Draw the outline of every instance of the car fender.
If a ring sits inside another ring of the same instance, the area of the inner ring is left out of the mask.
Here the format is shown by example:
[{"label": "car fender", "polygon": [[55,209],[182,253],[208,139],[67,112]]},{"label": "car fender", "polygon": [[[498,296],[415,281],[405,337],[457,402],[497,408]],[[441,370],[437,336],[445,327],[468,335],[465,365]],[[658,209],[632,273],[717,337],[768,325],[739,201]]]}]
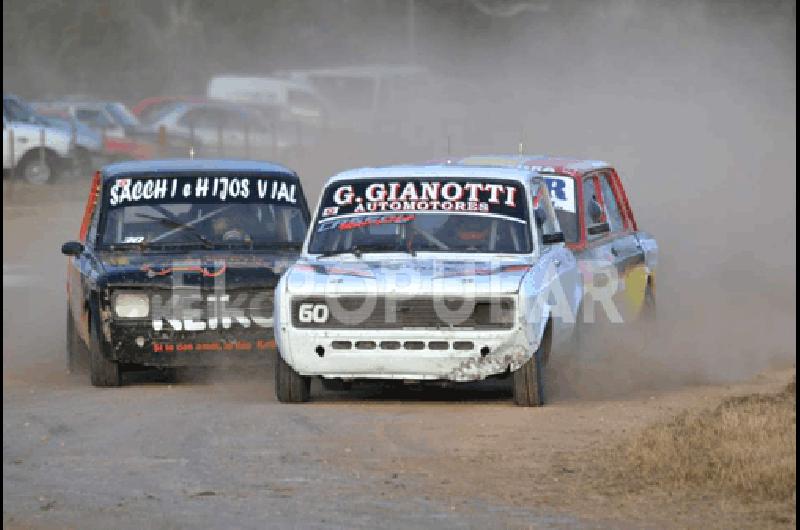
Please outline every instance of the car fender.
[{"label": "car fender", "polygon": [[291,266],[281,277],[274,291],[273,330],[278,353],[287,363],[291,363],[292,357],[288,341],[285,340],[285,332],[284,323],[288,323],[291,319],[289,303],[286,295],[287,289],[287,280],[292,270]]}]

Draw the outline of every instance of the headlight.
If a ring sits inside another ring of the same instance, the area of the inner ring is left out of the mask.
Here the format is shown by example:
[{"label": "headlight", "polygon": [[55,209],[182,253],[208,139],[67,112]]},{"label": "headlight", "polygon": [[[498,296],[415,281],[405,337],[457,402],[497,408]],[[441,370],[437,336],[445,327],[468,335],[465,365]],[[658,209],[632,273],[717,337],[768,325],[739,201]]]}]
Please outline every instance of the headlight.
[{"label": "headlight", "polygon": [[146,294],[138,293],[120,293],[115,296],[114,303],[114,311],[117,316],[123,318],[143,318],[148,316],[149,312],[149,298]]}]

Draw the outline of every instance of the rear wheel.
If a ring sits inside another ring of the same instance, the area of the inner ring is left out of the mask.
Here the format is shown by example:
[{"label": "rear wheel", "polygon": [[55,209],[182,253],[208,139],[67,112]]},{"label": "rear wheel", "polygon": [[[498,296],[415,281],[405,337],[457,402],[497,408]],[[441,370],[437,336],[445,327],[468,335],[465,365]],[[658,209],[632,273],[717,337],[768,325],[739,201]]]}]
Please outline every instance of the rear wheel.
[{"label": "rear wheel", "polygon": [[91,385],[99,387],[117,387],[121,385],[122,375],[121,367],[118,362],[112,361],[105,358],[102,349],[103,343],[100,335],[101,333],[99,319],[94,318],[91,320],[90,331],[89,360]]},{"label": "rear wheel", "polygon": [[545,405],[545,379],[544,375],[545,361],[549,356],[552,339],[550,323],[548,324],[539,346],[529,360],[513,373],[513,395],[514,403],[519,406],[538,407]]},{"label": "rear wheel", "polygon": [[656,317],[656,306],[655,293],[652,284],[652,280],[649,280],[646,285],[642,310],[641,315],[642,319],[648,321],[654,321]]},{"label": "rear wheel", "polygon": [[276,394],[279,401],[285,403],[293,403],[308,402],[310,395],[310,388],[311,378],[300,375],[285,361],[279,352],[276,352],[275,377],[275,382]]}]

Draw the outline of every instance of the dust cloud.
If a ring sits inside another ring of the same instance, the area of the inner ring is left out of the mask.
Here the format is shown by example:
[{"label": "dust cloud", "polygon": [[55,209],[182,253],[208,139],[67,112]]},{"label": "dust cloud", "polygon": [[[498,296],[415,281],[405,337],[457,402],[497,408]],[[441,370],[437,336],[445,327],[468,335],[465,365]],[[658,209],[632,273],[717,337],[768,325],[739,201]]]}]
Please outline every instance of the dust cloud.
[{"label": "dust cloud", "polygon": [[[25,46],[4,36],[4,88],[34,99],[52,94],[85,92],[132,102],[161,93],[202,93],[209,75],[233,72],[268,73],[271,69],[409,62],[428,68],[435,82],[411,100],[385,111],[383,118],[396,126],[391,131],[330,134],[311,150],[287,162],[302,175],[312,205],[325,178],[347,167],[428,160],[442,157],[484,153],[515,153],[521,141],[525,151],[609,160],[621,172],[640,227],[658,237],[660,257],[657,285],[659,324],[654,334],[627,342],[616,336],[580,358],[561,361],[562,396],[597,396],[666,384],[742,379],[772,365],[795,361],[796,235],[796,7],[794,2],[645,2],[610,0],[599,2],[504,1],[416,2],[302,2],[303,15],[281,1],[270,7],[246,3],[248,8],[213,22],[203,12],[214,8],[201,2],[163,2],[167,15],[160,20],[157,4],[85,3],[85,17],[112,5],[130,19],[122,36],[139,44],[115,49],[107,46],[109,34],[91,36],[98,43],[78,58],[59,55],[45,42]],[[15,16],[16,24],[39,20],[52,25],[46,11]],[[528,6],[514,16],[505,16],[515,4]],[[4,3],[4,30],[8,13],[17,3]],[[413,6],[413,25],[407,8]]]}]

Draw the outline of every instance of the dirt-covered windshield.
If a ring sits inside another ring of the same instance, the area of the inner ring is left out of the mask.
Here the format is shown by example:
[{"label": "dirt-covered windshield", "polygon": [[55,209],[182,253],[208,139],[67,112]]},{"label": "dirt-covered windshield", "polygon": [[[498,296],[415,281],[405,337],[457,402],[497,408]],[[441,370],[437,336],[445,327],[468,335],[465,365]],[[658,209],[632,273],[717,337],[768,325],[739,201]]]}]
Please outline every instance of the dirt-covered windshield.
[{"label": "dirt-covered windshield", "polygon": [[118,179],[107,187],[103,197],[105,214],[101,220],[101,246],[108,248],[131,246],[165,246],[169,245],[215,247],[245,246],[253,248],[300,247],[304,238],[307,226],[294,182],[271,176],[229,177],[192,175],[169,177],[127,177]]},{"label": "dirt-covered windshield", "polygon": [[445,179],[401,179],[399,180],[335,182],[324,191],[317,220],[308,249],[310,254],[324,254],[354,252],[416,252],[531,253],[531,236],[524,189],[521,184],[509,181],[493,181]]}]

